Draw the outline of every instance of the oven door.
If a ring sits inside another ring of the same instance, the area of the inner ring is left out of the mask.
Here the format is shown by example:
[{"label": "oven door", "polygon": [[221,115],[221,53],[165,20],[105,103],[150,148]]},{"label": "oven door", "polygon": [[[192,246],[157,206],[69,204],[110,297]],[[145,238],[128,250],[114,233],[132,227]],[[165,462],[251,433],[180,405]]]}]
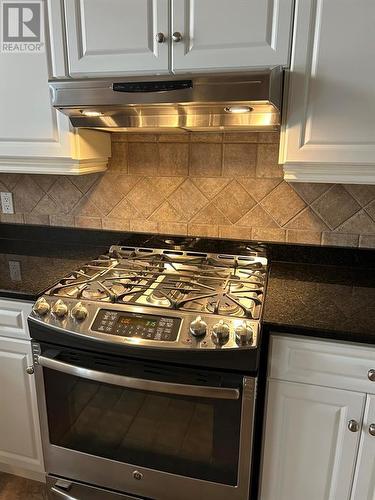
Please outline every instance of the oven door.
[{"label": "oven door", "polygon": [[43,444],[47,473],[130,494],[165,500],[200,498],[220,500],[248,498],[250,475],[255,384],[255,379],[232,374],[154,363],[42,344],[34,344],[39,404],[41,415]]}]

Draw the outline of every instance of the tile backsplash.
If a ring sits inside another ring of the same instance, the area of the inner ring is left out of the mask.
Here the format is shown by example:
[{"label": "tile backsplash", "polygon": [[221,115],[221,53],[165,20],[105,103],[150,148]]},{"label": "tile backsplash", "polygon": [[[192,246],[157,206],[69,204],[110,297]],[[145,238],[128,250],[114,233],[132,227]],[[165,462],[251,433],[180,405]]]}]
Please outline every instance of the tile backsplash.
[{"label": "tile backsplash", "polygon": [[0,191],[11,191],[14,195],[15,215],[1,215],[1,222],[9,222],[137,231],[299,243],[345,246],[375,247],[375,186],[296,183],[292,184],[284,182],[282,168],[278,163],[279,134],[272,132],[238,133],[114,134],[112,138],[112,157],[106,173],[83,176],[67,176],[0,174]]}]

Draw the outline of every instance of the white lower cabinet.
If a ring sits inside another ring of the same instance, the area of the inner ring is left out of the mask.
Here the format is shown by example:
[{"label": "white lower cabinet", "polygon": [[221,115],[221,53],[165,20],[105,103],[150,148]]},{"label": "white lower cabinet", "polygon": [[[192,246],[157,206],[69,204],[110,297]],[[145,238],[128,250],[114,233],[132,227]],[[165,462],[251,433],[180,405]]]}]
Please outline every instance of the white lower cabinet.
[{"label": "white lower cabinet", "polygon": [[261,485],[259,500],[375,500],[375,394],[375,381],[373,374],[375,367],[375,351],[374,347],[348,343],[330,342],[318,339],[276,335],[271,337],[263,442]]},{"label": "white lower cabinet", "polygon": [[348,423],[351,419],[360,422],[366,397],[359,393],[329,388],[282,381],[270,380],[268,384],[268,395],[267,418],[265,430],[265,445],[261,500],[349,500],[356,459],[356,454],[360,437],[359,432],[351,432],[348,428]]},{"label": "white lower cabinet", "polygon": [[27,368],[33,365],[32,360],[31,345],[29,341],[0,337],[0,399],[1,403],[0,418],[0,470],[17,473],[36,478],[42,477],[44,471],[37,404],[36,399],[34,376],[27,374]]},{"label": "white lower cabinet", "polygon": [[359,448],[357,465],[351,500],[375,500],[375,396],[368,395],[367,399],[360,444]]},{"label": "white lower cabinet", "polygon": [[27,369],[33,365],[32,351],[27,323],[27,317],[32,308],[30,302],[1,299],[0,304],[0,471],[8,472],[38,480],[44,480],[44,468],[34,374],[27,374]]}]

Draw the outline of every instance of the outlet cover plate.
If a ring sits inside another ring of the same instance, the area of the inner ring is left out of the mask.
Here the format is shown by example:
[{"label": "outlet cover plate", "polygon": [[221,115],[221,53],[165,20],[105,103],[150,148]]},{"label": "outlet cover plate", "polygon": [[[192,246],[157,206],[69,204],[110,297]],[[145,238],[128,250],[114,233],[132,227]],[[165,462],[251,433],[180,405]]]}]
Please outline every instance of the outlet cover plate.
[{"label": "outlet cover plate", "polygon": [[7,214],[14,214],[13,197],[12,193],[8,192],[2,192],[0,193],[1,205],[2,213]]}]

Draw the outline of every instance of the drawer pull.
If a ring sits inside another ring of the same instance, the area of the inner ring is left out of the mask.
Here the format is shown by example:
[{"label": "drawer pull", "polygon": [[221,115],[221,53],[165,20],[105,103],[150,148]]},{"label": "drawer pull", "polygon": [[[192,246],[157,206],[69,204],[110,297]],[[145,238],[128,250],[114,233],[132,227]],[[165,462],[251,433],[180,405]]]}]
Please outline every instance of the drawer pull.
[{"label": "drawer pull", "polygon": [[355,432],[354,433],[359,431],[359,423],[355,420],[353,419],[348,422],[348,428],[351,432]]},{"label": "drawer pull", "polygon": [[370,369],[368,372],[368,379],[373,382],[375,382],[375,369]]},{"label": "drawer pull", "polygon": [[373,423],[374,424],[370,424],[369,429],[369,433],[370,435],[375,437],[375,424]]}]

